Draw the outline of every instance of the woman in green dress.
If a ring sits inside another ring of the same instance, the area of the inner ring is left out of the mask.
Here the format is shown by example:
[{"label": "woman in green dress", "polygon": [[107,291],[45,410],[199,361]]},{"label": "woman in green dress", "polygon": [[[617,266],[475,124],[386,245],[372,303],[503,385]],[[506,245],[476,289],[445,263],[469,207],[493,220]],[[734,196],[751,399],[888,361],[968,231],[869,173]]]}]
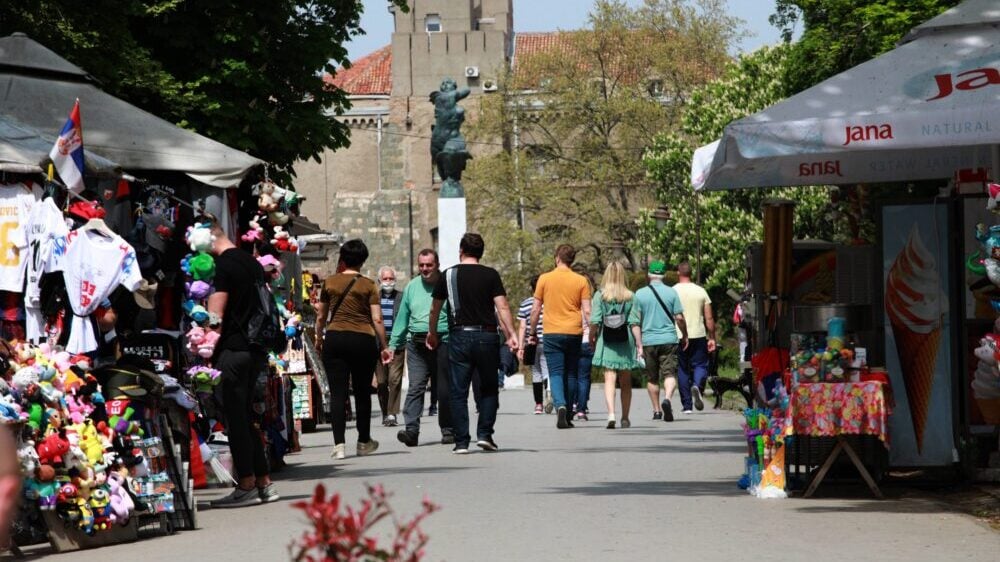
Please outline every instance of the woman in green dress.
[{"label": "woman in green dress", "polygon": [[621,383],[621,428],[630,428],[629,415],[632,391],[631,384],[631,371],[641,368],[637,358],[642,356],[639,310],[634,301],[634,295],[626,286],[624,265],[616,261],[609,264],[602,279],[600,290],[593,296],[590,335],[591,346],[594,350],[593,365],[604,368],[604,387],[608,410],[607,429],[614,429],[616,424],[615,409],[615,391],[616,379]]}]

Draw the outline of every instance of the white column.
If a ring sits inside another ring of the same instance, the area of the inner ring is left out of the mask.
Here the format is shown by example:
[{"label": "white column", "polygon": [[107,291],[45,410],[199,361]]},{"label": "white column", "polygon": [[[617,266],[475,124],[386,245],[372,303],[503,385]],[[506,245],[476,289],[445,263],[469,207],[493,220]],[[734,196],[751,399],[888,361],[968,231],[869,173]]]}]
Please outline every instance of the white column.
[{"label": "white column", "polygon": [[438,198],[438,231],[439,253],[442,270],[457,264],[459,260],[459,243],[466,230],[466,198]]}]

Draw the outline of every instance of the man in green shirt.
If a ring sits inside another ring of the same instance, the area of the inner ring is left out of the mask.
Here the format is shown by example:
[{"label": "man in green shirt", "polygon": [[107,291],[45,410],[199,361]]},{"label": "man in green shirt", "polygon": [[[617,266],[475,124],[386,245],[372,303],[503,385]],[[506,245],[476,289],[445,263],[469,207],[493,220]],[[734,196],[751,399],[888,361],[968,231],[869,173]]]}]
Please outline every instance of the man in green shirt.
[{"label": "man in green shirt", "polygon": [[[687,347],[688,337],[682,305],[675,290],[663,283],[666,267],[663,261],[654,261],[648,266],[648,285],[638,290],[635,294],[642,321],[641,330],[643,351],[647,376],[647,389],[654,408],[654,420],[673,421],[673,415],[670,401],[677,386],[678,352],[678,343],[682,349]],[[661,404],[659,398],[660,382],[662,381],[665,397]]]},{"label": "man in green shirt", "polygon": [[396,312],[388,348],[394,350],[406,346],[406,359],[409,376],[409,385],[403,408],[405,427],[397,433],[398,440],[407,446],[414,447],[418,444],[420,424],[429,377],[435,376],[439,406],[438,423],[442,433],[441,444],[454,444],[450,406],[448,348],[447,342],[449,328],[446,310],[441,311],[437,325],[438,336],[440,343],[435,350],[428,349],[426,345],[433,290],[440,276],[438,253],[432,249],[423,249],[418,254],[417,263],[420,276],[407,284]]}]

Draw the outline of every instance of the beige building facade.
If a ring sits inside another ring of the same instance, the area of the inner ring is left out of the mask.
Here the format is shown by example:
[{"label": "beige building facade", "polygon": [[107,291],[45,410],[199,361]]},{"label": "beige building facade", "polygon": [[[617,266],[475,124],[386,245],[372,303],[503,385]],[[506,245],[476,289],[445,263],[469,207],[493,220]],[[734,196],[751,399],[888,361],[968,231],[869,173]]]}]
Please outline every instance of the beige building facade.
[{"label": "beige building facade", "polygon": [[[407,278],[414,272],[416,255],[422,247],[436,247],[437,207],[437,185],[430,157],[430,138],[434,117],[429,95],[446,78],[453,78],[460,88],[470,88],[471,96],[462,102],[469,119],[473,119],[481,96],[493,93],[497,78],[510,62],[514,46],[512,0],[410,0],[410,12],[393,11],[395,26],[390,45],[353,62],[352,67],[340,71],[327,82],[347,92],[354,106],[338,118],[352,128],[351,147],[323,153],[320,162],[306,161],[296,164],[295,189],[307,197],[301,211],[325,230],[340,234],[346,239],[362,238],[370,248],[369,273],[374,273],[380,265],[391,265]],[[335,256],[317,272],[324,274],[334,271]],[[479,149],[473,143],[469,148],[474,157]]]}]

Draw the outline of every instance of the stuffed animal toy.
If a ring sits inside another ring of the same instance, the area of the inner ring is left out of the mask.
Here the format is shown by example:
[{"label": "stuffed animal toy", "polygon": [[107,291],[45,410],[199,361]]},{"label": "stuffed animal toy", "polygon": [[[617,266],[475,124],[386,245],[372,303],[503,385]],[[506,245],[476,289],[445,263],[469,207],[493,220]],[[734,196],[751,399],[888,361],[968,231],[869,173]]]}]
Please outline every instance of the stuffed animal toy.
[{"label": "stuffed animal toy", "polygon": [[28,498],[37,500],[39,508],[44,511],[56,510],[57,498],[60,485],[55,479],[56,475],[55,469],[49,465],[42,465],[36,470],[34,478],[29,479],[26,483],[26,487],[25,494]]},{"label": "stuffed animal toy", "polygon": [[252,243],[264,240],[264,232],[260,222],[265,218],[260,215],[256,215],[249,223],[249,230],[244,233],[240,238],[245,242]]},{"label": "stuffed animal toy", "polygon": [[275,257],[269,254],[266,254],[257,258],[258,262],[264,270],[264,271],[274,277],[280,274],[282,266],[281,262]]},{"label": "stuffed animal toy", "polygon": [[110,505],[115,517],[116,522],[121,525],[125,525],[135,508],[135,504],[127,490],[127,485],[124,476],[117,472],[110,472],[107,478],[110,494]]},{"label": "stuffed animal toy", "polygon": [[93,412],[93,407],[82,400],[72,395],[70,395],[65,397],[65,401],[66,407],[69,412],[70,421],[74,424],[78,424],[83,423],[86,418]]},{"label": "stuffed animal toy", "polygon": [[280,211],[269,212],[268,217],[269,221],[274,227],[281,226],[287,224],[289,220],[289,216],[285,213]]},{"label": "stuffed animal toy", "polygon": [[115,522],[115,518],[110,506],[110,499],[108,491],[102,488],[97,488],[92,491],[89,499],[89,505],[92,511],[94,518],[94,526],[95,530],[106,530]]},{"label": "stuffed animal toy", "polygon": [[212,368],[204,365],[198,365],[188,369],[187,374],[192,382],[192,386],[196,393],[211,393],[213,388],[220,382],[221,375],[221,371]]},{"label": "stuffed animal toy", "polygon": [[206,225],[196,225],[187,228],[186,239],[191,250],[195,252],[206,252],[211,250],[216,237],[212,234],[211,228]]},{"label": "stuffed animal toy", "polygon": [[22,420],[22,411],[20,406],[11,395],[8,394],[0,396],[0,420],[4,420],[7,424]]},{"label": "stuffed animal toy", "polygon": [[80,513],[80,519],[78,526],[84,533],[91,536],[94,535],[94,519],[93,512],[86,498],[82,497],[78,497],[76,500],[76,505]]},{"label": "stuffed animal toy", "polygon": [[1000,185],[994,183],[988,184],[987,192],[989,197],[987,203],[987,209],[992,212],[1000,214],[1000,209],[997,205],[998,198],[1000,198]]},{"label": "stuffed animal toy", "polygon": [[203,324],[209,320],[209,314],[206,308],[190,298],[183,303],[182,308],[185,314],[193,320],[197,324]]},{"label": "stuffed animal toy", "polygon": [[38,370],[31,366],[24,366],[17,370],[10,381],[14,389],[20,393],[24,393],[30,385],[37,385],[40,381]]},{"label": "stuffed animal toy", "polygon": [[213,288],[209,283],[199,280],[186,283],[186,290],[189,298],[197,301],[201,301],[207,298],[213,292]]},{"label": "stuffed animal toy", "polygon": [[62,464],[64,456],[69,452],[70,445],[64,434],[62,432],[52,434],[47,437],[41,442],[36,447],[40,464],[47,464],[55,466]]},{"label": "stuffed animal toy", "polygon": [[55,408],[49,408],[45,411],[47,426],[46,435],[57,432],[62,429],[63,423],[62,410]]},{"label": "stuffed animal toy", "polygon": [[204,343],[206,334],[205,330],[199,326],[194,326],[186,333],[187,349],[193,354],[197,355],[199,347]]},{"label": "stuffed animal toy", "polygon": [[210,359],[214,354],[215,348],[220,336],[219,332],[213,331],[207,331],[203,342],[198,348],[198,355],[205,359]]},{"label": "stuffed animal toy", "polygon": [[278,206],[278,202],[275,193],[275,186],[269,182],[263,182],[260,187],[260,193],[258,199],[258,208],[265,213],[269,213],[277,210]]},{"label": "stuffed animal toy", "polygon": [[191,258],[188,263],[189,269],[188,273],[194,280],[209,281],[214,278],[215,272],[215,264],[212,256],[204,252],[200,252]]},{"label": "stuffed animal toy", "polygon": [[200,324],[204,324],[210,319],[210,315],[205,307],[201,305],[193,305],[188,313],[191,318],[195,323]]},{"label": "stuffed animal toy", "polygon": [[17,454],[21,469],[22,474],[32,474],[40,465],[40,460],[35,446],[35,442],[29,439],[25,441],[23,445],[18,449]]},{"label": "stuffed animal toy", "polygon": [[301,325],[301,315],[295,314],[286,322],[285,329],[285,334],[287,338],[291,339],[300,335],[302,330]]},{"label": "stuffed animal toy", "polygon": [[271,243],[277,250],[287,252],[291,250],[290,233],[284,230],[282,226],[276,225],[274,228],[274,234]]},{"label": "stuffed animal toy", "polygon": [[87,419],[82,423],[72,425],[70,430],[74,430],[77,436],[77,445],[85,454],[89,463],[94,466],[101,466],[103,462],[104,452],[104,447],[100,439],[96,428],[91,419]]}]

